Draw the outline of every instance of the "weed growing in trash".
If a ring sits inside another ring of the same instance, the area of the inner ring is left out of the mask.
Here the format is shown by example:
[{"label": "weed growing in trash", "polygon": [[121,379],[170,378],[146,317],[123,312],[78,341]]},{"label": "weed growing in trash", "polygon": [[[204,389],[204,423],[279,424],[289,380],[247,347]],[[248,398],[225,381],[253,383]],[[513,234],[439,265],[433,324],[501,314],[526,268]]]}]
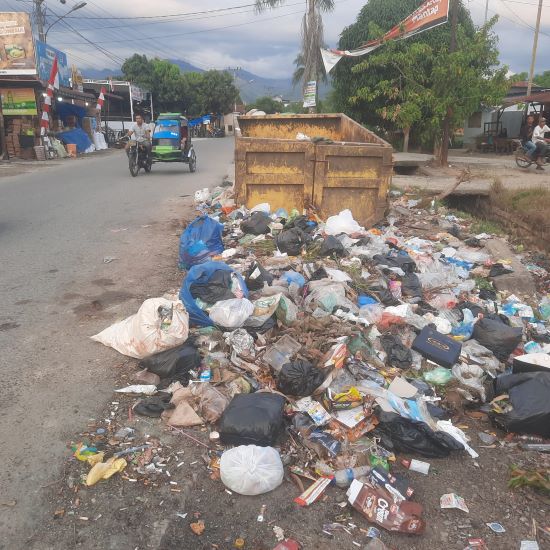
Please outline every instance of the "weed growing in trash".
[{"label": "weed growing in trash", "polygon": [[[200,194],[202,221],[182,236],[180,255],[187,268],[179,295],[147,300],[135,315],[103,331],[96,339],[140,360],[141,372],[129,373],[120,386],[157,386],[154,395],[119,394],[103,422],[93,422],[74,445],[72,464],[86,480],[95,467],[99,481],[85,491],[92,491],[112,483],[165,491],[173,496],[186,491],[186,484],[206,470],[210,491],[229,495],[239,507],[239,495],[293,495],[292,515],[284,505],[278,516],[264,501],[256,507],[270,531],[263,532],[272,547],[290,531],[294,516],[306,519],[304,510],[329,509],[338,503],[338,513],[327,512],[319,522],[317,533],[366,546],[372,535],[397,546],[400,533],[431,537],[425,526],[439,510],[441,496],[464,496],[463,513],[479,513],[488,524],[496,518],[483,514],[483,502],[462,492],[437,485],[438,494],[423,491],[423,484],[434,484],[456,456],[472,477],[482,459],[468,434],[480,432],[491,419],[501,430],[550,437],[548,400],[540,399],[550,385],[547,359],[533,360],[524,352],[532,347],[547,356],[550,338],[537,310],[539,303],[510,293],[493,294],[488,272],[500,258],[491,258],[477,241],[473,247],[472,225],[455,216],[407,207],[406,198],[397,199],[389,219],[375,228],[361,229],[348,210],[323,220],[258,204],[253,221],[250,210],[235,206],[231,188],[224,187]],[[190,548],[197,536],[219,546],[221,538],[211,538],[212,518],[189,499],[185,511],[174,504],[173,517],[186,533],[175,535]],[[487,447],[523,452],[497,432]],[[466,527],[477,536],[496,541],[482,524]],[[530,485],[526,472],[516,470],[514,486]],[[232,542],[243,535],[233,527],[226,538]],[[243,235],[242,220],[251,222],[245,225],[260,235]],[[511,532],[510,517],[497,518]],[[320,540],[304,532],[310,547]],[[276,241],[293,252],[277,250]],[[279,524],[276,538],[272,531],[275,520]]]}]

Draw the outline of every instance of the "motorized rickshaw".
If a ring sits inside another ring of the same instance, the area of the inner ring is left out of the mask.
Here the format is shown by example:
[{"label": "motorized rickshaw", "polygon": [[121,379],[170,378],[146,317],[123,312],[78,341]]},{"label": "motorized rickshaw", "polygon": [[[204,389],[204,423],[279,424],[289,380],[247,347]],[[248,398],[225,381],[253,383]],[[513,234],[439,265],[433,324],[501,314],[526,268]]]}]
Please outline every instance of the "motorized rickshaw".
[{"label": "motorized rickshaw", "polygon": [[190,172],[195,172],[197,163],[195,151],[191,142],[191,137],[189,133],[188,122],[187,118],[178,113],[162,113],[158,117],[155,123],[152,139],[152,159],[153,163],[160,162],[182,162],[188,164]]}]

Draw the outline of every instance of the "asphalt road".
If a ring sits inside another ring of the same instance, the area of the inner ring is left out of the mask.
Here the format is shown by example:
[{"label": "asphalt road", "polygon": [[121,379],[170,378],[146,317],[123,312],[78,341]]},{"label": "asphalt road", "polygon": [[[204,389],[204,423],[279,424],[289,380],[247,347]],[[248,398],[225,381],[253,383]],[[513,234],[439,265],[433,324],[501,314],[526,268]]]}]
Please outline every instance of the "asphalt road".
[{"label": "asphalt road", "polygon": [[[219,184],[233,159],[233,138],[197,141],[198,171],[191,175],[185,165],[154,165],[152,174],[131,178],[123,151],[112,151],[77,160],[69,160],[40,171],[0,179],[0,377],[0,549],[22,549],[29,539],[38,537],[47,508],[44,495],[62,476],[59,465],[73,434],[78,432],[111,399],[115,374],[114,357],[120,362],[123,357],[87,338],[117,319],[134,312],[145,297],[162,294],[166,289],[166,273],[176,282],[177,241],[182,215],[191,216],[189,197],[198,189]],[[109,263],[103,263],[106,257],[117,258]]]}]

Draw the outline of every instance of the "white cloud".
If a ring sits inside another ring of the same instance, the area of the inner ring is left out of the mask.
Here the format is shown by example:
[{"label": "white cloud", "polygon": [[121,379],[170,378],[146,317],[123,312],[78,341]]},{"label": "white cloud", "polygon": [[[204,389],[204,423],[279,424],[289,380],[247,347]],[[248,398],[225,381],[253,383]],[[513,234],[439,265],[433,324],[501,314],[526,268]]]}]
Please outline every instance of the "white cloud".
[{"label": "white cloud", "polygon": [[[88,0],[88,5],[74,14],[74,18],[67,20],[94,43],[123,58],[137,52],[159,57],[185,60],[202,68],[220,68],[236,65],[265,77],[282,77],[290,75],[293,69],[292,62],[299,49],[301,18],[304,0],[287,0],[284,7],[257,16],[249,6],[238,10],[245,13],[230,14],[213,12],[181,20],[161,23],[157,20],[91,19],[111,15],[132,17],[195,12],[225,8],[230,6],[251,4],[254,0],[203,0],[199,2],[187,0]],[[501,60],[515,71],[528,70],[534,33],[528,26],[534,26],[536,15],[536,0],[489,0],[489,16],[499,13],[501,18],[496,28],[500,41]],[[59,23],[49,33],[49,43],[73,55],[79,66],[114,67],[115,63]],[[336,0],[336,8],[332,13],[324,14],[325,40],[331,46],[336,46],[339,35],[344,27],[354,22],[366,0]],[[550,46],[550,7],[546,6],[543,12],[537,67],[538,72],[550,69],[546,53]],[[483,23],[485,0],[465,0],[477,25]],[[44,0],[55,12],[62,13],[77,0],[68,0],[64,7],[56,0]],[[8,10],[17,0],[0,0],[0,11]]]}]

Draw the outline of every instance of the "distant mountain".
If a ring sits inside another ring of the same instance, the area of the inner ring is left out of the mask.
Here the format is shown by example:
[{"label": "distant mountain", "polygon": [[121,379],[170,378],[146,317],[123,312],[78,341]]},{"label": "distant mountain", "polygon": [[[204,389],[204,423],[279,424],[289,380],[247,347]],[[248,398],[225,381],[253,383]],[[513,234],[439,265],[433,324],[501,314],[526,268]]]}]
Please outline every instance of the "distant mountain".
[{"label": "distant mountain", "polygon": [[[285,78],[268,78],[262,77],[243,69],[229,71],[234,77],[236,86],[238,87],[242,99],[247,103],[251,103],[259,97],[266,96],[282,96],[283,99],[294,101],[299,100],[301,96],[300,86],[293,87],[291,77]],[[104,79],[110,76],[120,73],[120,68],[114,69],[83,69],[82,72],[85,78],[98,79]],[[179,67],[182,72],[204,72],[204,69],[199,68],[186,61],[182,60],[171,59],[170,61]],[[319,91],[321,98],[325,97],[330,89],[330,85],[321,84]]]}]

